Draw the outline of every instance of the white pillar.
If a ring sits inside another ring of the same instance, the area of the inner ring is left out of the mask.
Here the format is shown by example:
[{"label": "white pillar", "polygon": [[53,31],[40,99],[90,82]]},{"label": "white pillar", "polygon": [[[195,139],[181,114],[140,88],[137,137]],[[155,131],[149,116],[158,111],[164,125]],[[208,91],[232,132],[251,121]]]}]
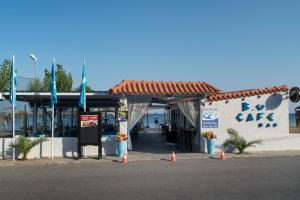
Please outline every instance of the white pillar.
[{"label": "white pillar", "polygon": [[[119,112],[126,111],[124,112],[128,112],[127,102],[127,98],[125,97],[121,97],[120,99],[120,103]],[[119,124],[119,130],[120,132],[125,134],[129,134],[127,130],[127,126],[128,124],[127,120],[125,121],[120,121]],[[127,140],[127,144],[128,146],[128,142]],[[126,152],[127,154],[127,150],[126,148]]]},{"label": "white pillar", "polygon": [[205,140],[201,135],[201,126],[202,126],[201,122],[202,118],[201,113],[201,98],[199,98],[198,101],[197,109],[198,111],[198,118],[197,122],[199,123],[197,123],[198,129],[198,135],[199,133],[198,137],[200,138],[197,138],[201,141],[199,141],[200,149],[200,153],[205,153]]}]

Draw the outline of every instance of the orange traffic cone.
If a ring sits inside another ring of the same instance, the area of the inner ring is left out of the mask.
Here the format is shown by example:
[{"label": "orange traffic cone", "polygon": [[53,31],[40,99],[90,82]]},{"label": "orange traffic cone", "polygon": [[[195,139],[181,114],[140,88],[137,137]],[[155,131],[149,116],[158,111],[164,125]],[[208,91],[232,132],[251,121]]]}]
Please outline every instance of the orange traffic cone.
[{"label": "orange traffic cone", "polygon": [[225,154],[223,150],[221,153],[220,160],[225,160]]},{"label": "orange traffic cone", "polygon": [[174,152],[173,152],[171,157],[171,161],[175,162],[176,161],[176,157]]},{"label": "orange traffic cone", "polygon": [[127,164],[128,162],[127,156],[125,152],[121,162]]}]

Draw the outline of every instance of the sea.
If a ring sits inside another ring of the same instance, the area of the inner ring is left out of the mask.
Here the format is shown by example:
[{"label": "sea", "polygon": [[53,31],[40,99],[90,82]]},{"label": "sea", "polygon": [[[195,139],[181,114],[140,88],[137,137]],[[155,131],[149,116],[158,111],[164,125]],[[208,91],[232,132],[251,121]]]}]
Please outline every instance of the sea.
[{"label": "sea", "polygon": [[[295,128],[296,126],[296,118],[295,114],[289,114],[289,124],[290,128]],[[149,114],[148,117],[148,123],[150,128],[155,128],[155,124],[154,117],[155,119],[155,114]],[[22,116],[17,115],[16,118],[16,130],[19,131],[23,123],[23,119]],[[6,131],[10,131],[10,130],[12,126],[11,122],[9,122],[6,124],[6,128],[3,122],[0,122],[0,131],[4,131],[6,129]],[[159,124],[161,124],[165,123],[164,114],[157,114]],[[70,127],[71,121],[71,116],[67,115],[65,115],[64,122],[64,124],[68,124]],[[32,126],[32,116],[29,115],[28,118],[28,127]],[[144,126],[146,127],[147,125],[147,115],[145,115],[143,119]],[[41,126],[42,123],[41,119],[41,115],[38,120],[38,127]],[[112,119],[110,119],[108,120],[112,122],[110,123],[113,123]],[[50,120],[48,121],[49,125],[51,123]],[[74,120],[74,124],[76,124],[76,120]]]},{"label": "sea", "polygon": [[[24,123],[24,117],[20,116],[21,115],[16,115],[16,131],[20,131],[20,130]],[[2,122],[0,122],[0,131],[13,131],[11,130],[12,124],[10,120],[6,125]],[[155,119],[155,114],[149,114],[148,117],[148,123],[150,128],[155,128],[155,124],[154,117]],[[72,126],[71,125],[71,116],[69,115],[64,115],[63,121],[64,125]],[[159,124],[163,124],[165,122],[164,119],[164,114],[157,114],[157,116]],[[38,131],[42,125],[42,115],[40,114],[38,116],[37,125]],[[114,116],[110,115],[107,116],[108,120],[109,125],[110,124],[114,124]],[[32,115],[28,115],[28,122],[27,127],[32,127]],[[147,115],[145,115],[143,119],[144,126],[146,127],[147,125]],[[48,119],[48,124],[51,124],[51,122],[49,118]],[[74,126],[77,122],[76,118],[73,123],[74,123]]]},{"label": "sea", "polygon": [[[155,114],[148,114],[148,124],[150,128],[155,128]],[[158,124],[162,124],[165,123],[164,116],[164,114],[157,114],[158,122]],[[147,115],[145,115],[143,119],[144,126],[146,127],[147,125]]]},{"label": "sea", "polygon": [[289,114],[289,127],[292,128],[296,128],[296,115],[294,114]]}]

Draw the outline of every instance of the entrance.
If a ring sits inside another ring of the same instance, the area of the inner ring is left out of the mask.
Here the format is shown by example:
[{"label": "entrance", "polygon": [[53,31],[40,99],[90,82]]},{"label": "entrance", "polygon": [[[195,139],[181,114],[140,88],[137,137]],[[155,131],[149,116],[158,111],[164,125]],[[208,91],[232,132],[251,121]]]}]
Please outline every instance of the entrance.
[{"label": "entrance", "polygon": [[167,109],[154,107],[150,107],[147,111],[142,119],[136,125],[131,132],[132,138],[133,152],[149,153],[162,154],[169,154],[176,150],[177,145],[176,141],[168,141],[169,137],[168,135],[169,131],[169,120],[168,113]]},{"label": "entrance", "polygon": [[[205,82],[196,81],[198,82],[166,81],[146,81],[124,80],[111,89],[111,93],[120,96],[120,107],[124,112],[128,112],[128,122],[121,122],[121,131],[129,133],[133,130],[133,128],[141,118],[147,109],[153,107],[153,104],[164,104],[163,108],[168,108],[169,117],[173,112],[179,113],[175,118],[169,121],[169,133],[175,132],[177,136],[177,140],[178,146],[182,152],[203,152],[205,147],[202,143],[200,132],[201,122],[201,105],[203,104],[203,100],[209,95],[220,93],[220,90],[213,86]],[[128,138],[128,150],[131,150],[135,148],[132,144],[130,136]],[[156,151],[153,147],[150,151]],[[147,134],[147,129],[144,129]],[[151,127],[149,125],[145,128]]]}]

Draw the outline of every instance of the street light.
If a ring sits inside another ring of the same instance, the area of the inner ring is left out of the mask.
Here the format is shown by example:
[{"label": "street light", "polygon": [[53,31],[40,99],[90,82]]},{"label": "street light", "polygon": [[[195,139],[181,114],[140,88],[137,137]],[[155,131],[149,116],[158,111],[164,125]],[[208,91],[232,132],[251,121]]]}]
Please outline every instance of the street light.
[{"label": "street light", "polygon": [[35,76],[36,79],[37,77],[37,71],[36,66],[37,58],[34,54],[30,54],[29,57],[33,60],[34,64]]}]

